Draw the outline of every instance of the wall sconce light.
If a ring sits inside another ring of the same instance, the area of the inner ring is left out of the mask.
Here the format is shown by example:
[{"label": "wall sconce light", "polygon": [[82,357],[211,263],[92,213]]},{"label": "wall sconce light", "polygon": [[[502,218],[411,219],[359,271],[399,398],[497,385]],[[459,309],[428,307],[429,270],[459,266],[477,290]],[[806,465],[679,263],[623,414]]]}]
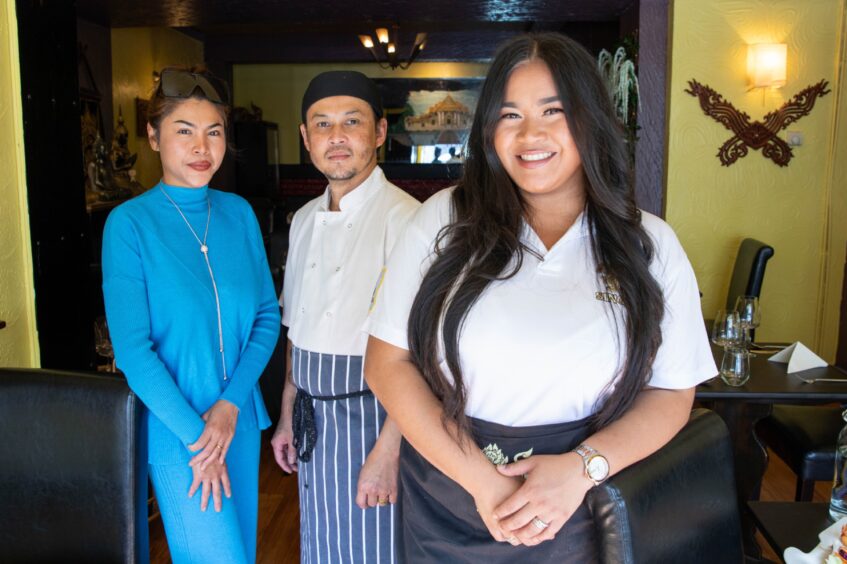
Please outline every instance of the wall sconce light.
[{"label": "wall sconce light", "polygon": [[399,26],[393,24],[391,32],[386,28],[379,28],[375,29],[376,44],[370,34],[358,36],[362,45],[370,51],[381,68],[392,70],[398,68],[405,70],[410,66],[424,48],[427,37],[427,33],[417,33],[414,43],[408,56],[405,60],[398,58],[397,53],[398,36]]},{"label": "wall sconce light", "polygon": [[748,45],[747,70],[751,88],[769,87],[778,88],[786,85],[786,68],[787,46],[784,42],[777,44],[754,44]]}]

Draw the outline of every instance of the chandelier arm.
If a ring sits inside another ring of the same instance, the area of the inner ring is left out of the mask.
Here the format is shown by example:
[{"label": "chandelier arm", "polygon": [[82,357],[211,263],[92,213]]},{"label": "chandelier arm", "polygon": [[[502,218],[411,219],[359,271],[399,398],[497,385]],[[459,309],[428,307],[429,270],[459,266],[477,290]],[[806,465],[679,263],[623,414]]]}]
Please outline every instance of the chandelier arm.
[{"label": "chandelier arm", "polygon": [[[397,56],[397,47],[399,44],[399,27],[395,23],[386,35],[387,42],[383,43],[379,38],[379,33],[377,33],[378,40],[374,42],[372,47],[368,48],[380,68],[387,70],[389,69],[394,70],[398,69],[405,70],[409,68],[422,50],[426,39],[426,33],[418,33],[413,44],[409,55],[404,60]],[[389,54],[388,46],[393,41],[394,52]]]}]

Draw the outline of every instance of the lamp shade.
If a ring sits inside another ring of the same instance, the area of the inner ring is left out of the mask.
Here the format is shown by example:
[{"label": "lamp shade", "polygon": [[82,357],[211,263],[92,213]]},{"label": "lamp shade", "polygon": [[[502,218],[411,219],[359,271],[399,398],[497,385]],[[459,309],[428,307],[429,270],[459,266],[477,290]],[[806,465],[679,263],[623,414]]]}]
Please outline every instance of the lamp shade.
[{"label": "lamp shade", "polygon": [[786,70],[787,44],[752,44],[748,46],[747,68],[751,87],[783,87],[786,82]]}]

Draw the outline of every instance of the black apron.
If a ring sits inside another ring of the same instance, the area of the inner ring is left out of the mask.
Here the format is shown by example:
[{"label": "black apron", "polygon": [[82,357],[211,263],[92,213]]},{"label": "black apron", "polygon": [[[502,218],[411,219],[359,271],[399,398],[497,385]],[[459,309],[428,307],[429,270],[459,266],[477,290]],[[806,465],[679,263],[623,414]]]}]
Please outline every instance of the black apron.
[{"label": "black apron", "polygon": [[[404,439],[400,451],[400,474],[402,498],[400,521],[404,563],[422,562],[490,564],[528,562],[535,564],[572,562],[581,564],[600,561],[593,520],[584,501],[553,539],[532,547],[495,541],[475,509],[474,500],[463,488],[435,468]],[[472,433],[477,444],[494,462],[511,462],[526,457],[531,450],[532,455],[565,453],[579,445],[588,433],[587,420],[558,424],[524,427],[510,427],[470,418]]]}]

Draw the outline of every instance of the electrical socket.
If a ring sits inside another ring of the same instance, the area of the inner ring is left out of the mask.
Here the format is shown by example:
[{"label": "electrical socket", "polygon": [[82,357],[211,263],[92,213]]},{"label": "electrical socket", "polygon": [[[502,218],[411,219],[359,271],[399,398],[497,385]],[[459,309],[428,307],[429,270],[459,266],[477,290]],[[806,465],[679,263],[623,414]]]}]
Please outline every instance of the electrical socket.
[{"label": "electrical socket", "polygon": [[788,131],[786,134],[786,140],[787,144],[791,147],[799,147],[803,145],[804,137],[802,131]]}]

